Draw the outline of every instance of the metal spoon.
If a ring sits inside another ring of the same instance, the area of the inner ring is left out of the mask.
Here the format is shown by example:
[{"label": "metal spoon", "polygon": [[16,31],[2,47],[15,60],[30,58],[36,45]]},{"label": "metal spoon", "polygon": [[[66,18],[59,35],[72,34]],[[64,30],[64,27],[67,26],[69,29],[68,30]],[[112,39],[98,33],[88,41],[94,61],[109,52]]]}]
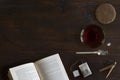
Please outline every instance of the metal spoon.
[{"label": "metal spoon", "polygon": [[108,51],[106,50],[98,50],[98,51],[86,52],[76,52],[76,54],[92,54],[103,55],[107,55],[108,53]]}]

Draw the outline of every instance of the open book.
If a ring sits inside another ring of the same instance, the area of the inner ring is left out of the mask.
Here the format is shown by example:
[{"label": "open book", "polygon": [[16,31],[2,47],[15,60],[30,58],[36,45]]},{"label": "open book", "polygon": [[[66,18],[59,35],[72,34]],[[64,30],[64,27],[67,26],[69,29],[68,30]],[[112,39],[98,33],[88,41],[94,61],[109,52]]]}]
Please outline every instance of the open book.
[{"label": "open book", "polygon": [[60,54],[55,54],[53,55],[52,55],[48,57],[42,59],[35,62],[28,63],[14,67],[9,69],[9,71],[8,75],[10,79],[11,80],[69,80],[69,79],[64,67],[59,55]]}]

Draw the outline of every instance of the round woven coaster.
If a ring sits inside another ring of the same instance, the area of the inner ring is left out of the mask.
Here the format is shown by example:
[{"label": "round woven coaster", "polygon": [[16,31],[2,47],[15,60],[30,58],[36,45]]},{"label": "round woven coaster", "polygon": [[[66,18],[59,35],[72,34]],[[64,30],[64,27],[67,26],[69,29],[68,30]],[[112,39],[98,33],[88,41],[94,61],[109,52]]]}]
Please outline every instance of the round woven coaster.
[{"label": "round woven coaster", "polygon": [[108,24],[114,21],[116,17],[116,11],[114,7],[110,4],[109,3],[106,3],[102,4],[99,6],[98,7],[96,10],[96,14],[95,12],[97,20],[101,23],[104,24]]}]

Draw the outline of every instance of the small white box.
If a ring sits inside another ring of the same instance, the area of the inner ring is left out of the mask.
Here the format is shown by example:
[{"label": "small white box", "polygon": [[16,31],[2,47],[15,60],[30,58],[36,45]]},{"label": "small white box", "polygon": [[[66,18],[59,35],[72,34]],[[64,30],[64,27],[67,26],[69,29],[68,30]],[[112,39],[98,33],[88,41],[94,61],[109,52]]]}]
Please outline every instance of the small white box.
[{"label": "small white box", "polygon": [[83,77],[86,77],[92,74],[92,73],[86,61],[85,63],[84,63],[80,65],[79,64],[79,68],[81,72],[83,75]]}]

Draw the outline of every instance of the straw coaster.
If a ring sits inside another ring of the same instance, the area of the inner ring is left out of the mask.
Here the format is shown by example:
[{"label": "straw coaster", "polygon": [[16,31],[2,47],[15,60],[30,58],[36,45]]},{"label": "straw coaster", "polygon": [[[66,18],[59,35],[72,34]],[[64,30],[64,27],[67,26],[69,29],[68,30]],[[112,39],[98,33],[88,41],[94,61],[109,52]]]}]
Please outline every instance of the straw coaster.
[{"label": "straw coaster", "polygon": [[110,4],[109,3],[106,3],[102,4],[99,6],[98,7],[96,10],[96,14],[95,12],[97,20],[101,23],[104,24],[108,24],[114,21],[116,17],[116,11],[114,7]]}]

